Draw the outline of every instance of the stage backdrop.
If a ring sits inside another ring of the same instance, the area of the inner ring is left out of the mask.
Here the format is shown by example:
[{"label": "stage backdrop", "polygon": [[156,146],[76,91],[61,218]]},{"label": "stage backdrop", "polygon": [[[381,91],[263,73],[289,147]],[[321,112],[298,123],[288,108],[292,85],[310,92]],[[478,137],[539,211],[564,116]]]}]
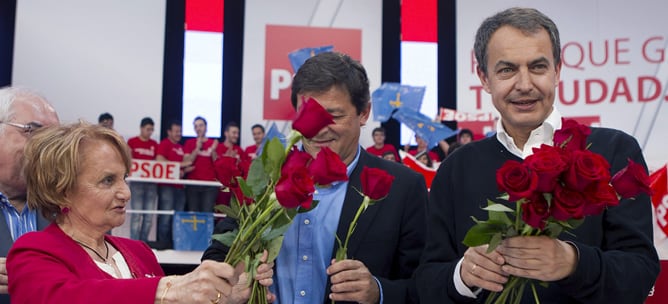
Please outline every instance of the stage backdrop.
[{"label": "stage backdrop", "polygon": [[132,0],[102,1],[74,0],[31,0],[17,2],[12,84],[30,87],[38,90],[52,102],[63,122],[72,122],[81,118],[96,123],[99,113],[109,112],[115,117],[115,129],[126,138],[139,134],[140,120],[146,116],[152,117],[156,124],[153,138],[158,140],[161,116],[165,15],[165,0],[136,1]]},{"label": "stage backdrop", "polygon": [[[270,1],[246,0],[246,8],[244,45],[241,124],[242,132],[241,143],[243,147],[253,143],[250,128],[254,124],[259,123],[268,127],[271,122],[276,122],[281,132],[285,134],[289,131],[293,111],[289,101],[291,80],[294,74],[287,53],[301,48],[333,45],[335,51],[343,52],[360,61],[366,67],[372,91],[380,85],[382,20],[382,0],[359,1],[329,0],[313,1],[307,0]],[[364,147],[372,144],[371,131],[378,123],[369,118],[369,123],[363,130],[360,139]]]},{"label": "stage backdrop", "polygon": [[484,18],[511,6],[535,7],[553,19],[560,30],[563,59],[560,84],[554,104],[564,116],[593,116],[596,125],[620,129],[634,136],[643,148],[650,169],[655,169],[668,162],[668,141],[664,140],[668,125],[668,97],[665,90],[668,85],[668,57],[665,50],[668,40],[668,19],[664,15],[666,5],[664,1],[658,0],[627,1],[623,0],[589,1],[568,0],[562,1],[509,1],[480,0],[476,1],[457,1],[457,51],[458,57],[457,76],[458,80],[457,105],[458,112],[495,112],[490,97],[483,91],[475,72],[476,63],[473,54],[473,46],[475,31]]}]

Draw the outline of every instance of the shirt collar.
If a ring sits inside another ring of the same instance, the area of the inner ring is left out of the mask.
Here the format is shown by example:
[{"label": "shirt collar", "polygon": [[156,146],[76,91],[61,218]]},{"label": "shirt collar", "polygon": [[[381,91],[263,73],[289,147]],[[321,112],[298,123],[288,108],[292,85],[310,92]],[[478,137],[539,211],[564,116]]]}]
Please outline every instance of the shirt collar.
[{"label": "shirt collar", "polygon": [[497,140],[511,153],[523,159],[532,154],[533,154],[533,148],[539,147],[543,144],[552,145],[553,141],[554,132],[561,128],[561,115],[557,109],[553,107],[552,111],[543,123],[538,127],[532,131],[522,150],[521,150],[516,146],[512,137],[506,132],[500,118],[496,124],[497,133],[496,136]]}]

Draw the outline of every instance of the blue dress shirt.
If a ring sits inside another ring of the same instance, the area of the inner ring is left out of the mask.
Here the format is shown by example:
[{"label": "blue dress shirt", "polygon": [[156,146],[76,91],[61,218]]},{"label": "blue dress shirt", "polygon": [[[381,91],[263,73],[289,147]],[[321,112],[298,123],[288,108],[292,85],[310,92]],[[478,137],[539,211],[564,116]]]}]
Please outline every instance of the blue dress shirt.
[{"label": "blue dress shirt", "polygon": [[[298,214],[294,219],[292,224],[284,235],[283,245],[276,260],[276,272],[272,289],[277,297],[276,303],[303,303],[308,304],[321,303],[325,297],[328,278],[326,271],[331,262],[337,229],[346,193],[348,182],[335,182],[331,186],[317,188],[313,199],[319,201],[318,206],[309,212]],[[356,157],[347,168],[347,174],[350,175],[357,164],[359,159],[359,146]]]},{"label": "blue dress shirt", "polygon": [[13,205],[12,205],[4,194],[0,192],[0,207],[5,217],[7,225],[11,233],[12,239],[15,240],[22,235],[28,232],[35,231],[37,226],[36,223],[36,211],[31,209],[26,205],[20,213]]}]

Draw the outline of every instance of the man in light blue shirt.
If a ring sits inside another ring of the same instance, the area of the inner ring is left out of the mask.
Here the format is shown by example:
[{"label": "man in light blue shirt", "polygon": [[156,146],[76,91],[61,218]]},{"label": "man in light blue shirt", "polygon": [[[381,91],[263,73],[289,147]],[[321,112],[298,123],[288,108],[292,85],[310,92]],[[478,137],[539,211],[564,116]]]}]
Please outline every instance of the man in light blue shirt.
[{"label": "man in light blue shirt", "polygon": [[25,180],[22,174],[22,160],[23,148],[34,131],[45,126],[58,124],[58,117],[54,109],[45,99],[35,92],[28,89],[20,88],[5,87],[0,89],[0,151],[0,304],[10,302],[7,293],[7,275],[5,265],[5,258],[15,239],[28,232],[43,228],[47,225],[48,221],[44,219],[26,205],[26,189]]},{"label": "man in light blue shirt", "polygon": [[[301,67],[293,79],[291,100],[295,109],[300,107],[302,98],[313,98],[333,116],[334,122],[321,130],[314,137],[302,140],[303,150],[314,156],[325,146],[335,152],[347,166],[348,180],[317,189],[314,199],[319,200],[317,208],[296,217],[284,237],[283,245],[276,261],[273,291],[277,297],[276,303],[328,303],[332,300],[337,302],[378,303],[411,303],[416,301],[416,289],[412,275],[418,264],[425,240],[425,209],[427,194],[424,178],[405,166],[367,153],[359,144],[360,130],[367,122],[370,112],[369,84],[366,73],[361,64],[344,54],[327,52],[311,57]],[[366,209],[360,216],[348,245],[348,259],[337,262],[332,261],[339,246],[334,238],[345,239],[348,228],[362,202],[360,175],[364,167],[377,168],[387,172],[395,177],[387,197]],[[204,254],[204,259],[223,260],[227,249],[215,240]],[[234,229],[229,222],[223,221],[216,227],[215,234]]]}]

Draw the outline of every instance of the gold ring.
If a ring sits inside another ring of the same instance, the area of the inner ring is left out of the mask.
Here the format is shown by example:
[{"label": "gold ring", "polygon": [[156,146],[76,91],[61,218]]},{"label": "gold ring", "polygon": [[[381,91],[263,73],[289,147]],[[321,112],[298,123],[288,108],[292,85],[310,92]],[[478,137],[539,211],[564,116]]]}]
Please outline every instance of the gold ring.
[{"label": "gold ring", "polygon": [[221,292],[219,290],[217,293],[217,296],[215,300],[211,300],[211,303],[213,304],[217,304],[219,303],[222,296]]},{"label": "gold ring", "polygon": [[476,264],[475,263],[472,267],[470,272],[475,275],[476,275],[475,270],[477,269],[478,265]]}]

